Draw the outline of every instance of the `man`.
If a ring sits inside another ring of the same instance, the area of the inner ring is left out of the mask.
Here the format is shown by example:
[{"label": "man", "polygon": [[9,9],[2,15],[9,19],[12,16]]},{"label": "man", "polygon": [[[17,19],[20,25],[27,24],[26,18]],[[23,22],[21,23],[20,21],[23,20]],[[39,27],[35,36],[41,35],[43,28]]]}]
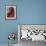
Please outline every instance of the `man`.
[{"label": "man", "polygon": [[15,13],[14,8],[13,7],[9,7],[7,10],[7,17],[14,17]]}]

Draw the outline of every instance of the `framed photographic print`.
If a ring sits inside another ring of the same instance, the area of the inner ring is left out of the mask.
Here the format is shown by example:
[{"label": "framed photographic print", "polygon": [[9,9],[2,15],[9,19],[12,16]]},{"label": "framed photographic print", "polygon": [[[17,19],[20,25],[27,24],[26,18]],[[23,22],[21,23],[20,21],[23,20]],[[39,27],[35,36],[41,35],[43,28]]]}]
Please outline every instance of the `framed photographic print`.
[{"label": "framed photographic print", "polygon": [[9,20],[16,19],[16,6],[14,5],[7,5],[6,8],[6,19],[11,19]]}]

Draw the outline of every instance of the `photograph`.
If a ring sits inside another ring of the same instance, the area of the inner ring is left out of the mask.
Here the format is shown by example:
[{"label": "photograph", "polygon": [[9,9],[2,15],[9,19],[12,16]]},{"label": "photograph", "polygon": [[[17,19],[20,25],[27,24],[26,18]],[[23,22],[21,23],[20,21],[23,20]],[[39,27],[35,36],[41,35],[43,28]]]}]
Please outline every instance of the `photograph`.
[{"label": "photograph", "polygon": [[6,8],[6,19],[11,19],[9,20],[16,19],[16,6],[14,5],[7,5]]}]

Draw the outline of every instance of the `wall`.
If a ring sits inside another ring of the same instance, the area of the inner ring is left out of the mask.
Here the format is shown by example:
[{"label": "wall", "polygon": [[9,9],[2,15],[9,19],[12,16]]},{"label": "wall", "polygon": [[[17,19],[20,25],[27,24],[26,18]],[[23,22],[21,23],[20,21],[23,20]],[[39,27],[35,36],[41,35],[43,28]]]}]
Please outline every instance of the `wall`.
[{"label": "wall", "polygon": [[22,2],[21,7],[21,14],[20,23],[23,24],[46,24],[46,0],[26,0]]},{"label": "wall", "polygon": [[[17,35],[18,30],[17,29],[17,25],[20,24],[46,24],[46,0],[0,0],[0,44],[7,44],[8,42],[7,35],[8,37],[9,32],[16,32]],[[5,6],[11,4],[16,5],[17,9],[17,19],[15,20],[5,20]],[[17,40],[16,38],[16,42],[17,44]]]}]

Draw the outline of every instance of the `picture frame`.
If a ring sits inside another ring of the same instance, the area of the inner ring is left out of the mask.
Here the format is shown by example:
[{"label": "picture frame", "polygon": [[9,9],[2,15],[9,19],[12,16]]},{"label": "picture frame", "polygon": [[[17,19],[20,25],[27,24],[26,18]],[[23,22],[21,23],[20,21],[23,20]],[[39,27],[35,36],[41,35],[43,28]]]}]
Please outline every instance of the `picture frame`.
[{"label": "picture frame", "polygon": [[6,5],[6,14],[5,18],[8,20],[15,20],[16,18],[16,5]]}]

